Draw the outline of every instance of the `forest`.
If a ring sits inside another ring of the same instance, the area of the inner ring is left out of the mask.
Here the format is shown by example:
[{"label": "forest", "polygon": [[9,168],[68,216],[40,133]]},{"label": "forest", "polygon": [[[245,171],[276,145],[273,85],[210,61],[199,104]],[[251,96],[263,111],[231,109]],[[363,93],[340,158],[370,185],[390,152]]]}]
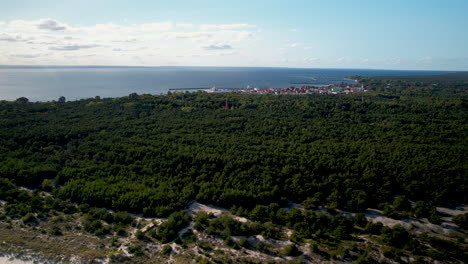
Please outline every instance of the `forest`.
[{"label": "forest", "polygon": [[[191,221],[190,217],[178,212],[194,201],[229,208],[237,215],[248,216],[257,221],[290,226],[297,241],[311,236],[321,229],[343,238],[353,229],[354,221],[335,217],[333,221],[311,212],[280,211],[292,203],[300,204],[307,209],[323,207],[351,212],[361,212],[368,208],[379,208],[392,217],[428,217],[433,224],[440,221],[435,206],[451,207],[468,203],[467,174],[468,132],[468,82],[456,80],[426,81],[403,79],[359,78],[360,82],[370,88],[372,92],[343,95],[254,95],[230,93],[210,94],[201,92],[169,93],[165,95],[133,94],[119,98],[91,98],[67,102],[64,97],[48,102],[31,102],[26,98],[0,102],[0,199],[11,203],[4,207],[4,216],[34,221],[51,210],[88,213],[82,224],[90,232],[110,233],[96,220],[108,218],[119,227],[132,221],[125,212],[140,213],[148,217],[171,217],[177,229]],[[267,226],[240,227],[235,223],[217,223],[202,215],[196,218],[195,228],[221,234],[223,224],[235,233],[263,232],[275,238],[275,228]],[[172,241],[175,236],[168,227],[151,234],[162,241]],[[29,195],[18,187],[51,193],[47,199]],[[96,208],[115,209],[115,215],[107,216]],[[229,109],[224,108],[228,99]],[[342,228],[336,232],[333,226]]]},{"label": "forest", "polygon": [[[258,204],[312,201],[316,206],[323,205],[357,211],[387,202],[393,202],[393,194],[402,194],[409,198],[433,204],[467,203],[467,103],[464,97],[448,97],[363,95],[337,96],[320,95],[304,96],[257,96],[233,94],[175,93],[159,96],[131,94],[127,97],[112,99],[95,98],[69,102],[24,103],[18,102],[0,102],[1,130],[0,175],[17,185],[38,188],[45,184],[52,188],[57,197],[91,205],[161,216],[182,208],[193,199],[228,207],[235,205],[250,208]],[[223,109],[226,96],[230,104],[230,110]]]}]

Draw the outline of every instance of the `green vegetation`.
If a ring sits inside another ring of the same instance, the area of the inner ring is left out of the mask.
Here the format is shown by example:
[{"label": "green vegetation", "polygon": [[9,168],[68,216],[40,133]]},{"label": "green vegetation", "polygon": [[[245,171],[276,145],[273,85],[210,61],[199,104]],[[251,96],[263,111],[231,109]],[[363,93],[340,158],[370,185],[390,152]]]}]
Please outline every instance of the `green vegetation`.
[{"label": "green vegetation", "polygon": [[164,243],[170,242],[178,237],[178,233],[181,229],[185,227],[191,222],[191,218],[189,214],[185,211],[182,211],[173,213],[169,216],[168,220],[163,223],[158,227],[156,232],[155,237],[160,240]]},{"label": "green vegetation", "polygon": [[297,256],[301,254],[301,253],[295,244],[291,244],[291,245],[286,246],[285,251],[285,255],[290,256]]},{"label": "green vegetation", "polygon": [[[364,94],[284,96],[234,94],[176,93],[158,96],[132,94],[127,97],[108,99],[95,98],[69,102],[62,98],[57,102],[32,103],[24,97],[14,102],[0,101],[0,200],[5,201],[0,210],[0,222],[10,228],[17,221],[29,228],[43,228],[42,232],[58,239],[65,237],[73,228],[103,239],[112,237],[112,246],[117,247],[119,237],[135,238],[128,250],[136,257],[145,256],[144,243],[178,243],[198,246],[201,252],[214,251],[215,247],[199,239],[199,235],[220,239],[224,245],[233,249],[257,250],[269,256],[282,255],[297,256],[302,254],[298,246],[309,242],[312,253],[327,259],[351,259],[358,263],[371,263],[375,256],[351,247],[340,248],[342,240],[354,243],[358,236],[370,237],[383,245],[381,249],[364,249],[383,252],[384,257],[397,261],[406,254],[437,259],[466,260],[465,248],[449,240],[414,235],[400,226],[389,228],[379,223],[369,223],[361,212],[369,207],[381,209],[386,216],[396,219],[416,217],[428,219],[431,223],[439,224],[443,221],[434,206],[451,206],[468,202],[467,177],[468,130],[466,81],[455,80],[429,81],[388,78],[360,78],[362,83],[375,91]],[[249,218],[244,223],[227,214],[216,217],[200,211],[193,219],[184,209],[193,200],[229,208],[233,215]],[[169,217],[160,224],[132,233],[128,230],[138,223],[127,211],[149,217]],[[266,242],[255,240],[258,235],[275,240],[289,239],[294,243],[279,250]],[[453,222],[466,230],[467,214],[454,217]],[[162,256],[171,255],[172,247],[162,246]],[[227,251],[219,249],[216,255],[222,263]],[[339,214],[340,210],[358,212],[353,216]],[[230,101],[231,109],[223,109],[226,95]],[[193,221],[193,230],[181,233]],[[292,232],[290,236],[285,234],[285,228]],[[315,211],[320,207],[328,210]]]},{"label": "green vegetation", "polygon": [[468,229],[468,213],[464,213],[466,214],[461,214],[454,217],[453,218],[453,222],[459,226],[459,227],[464,229]]},{"label": "green vegetation", "polygon": [[[146,95],[113,99],[96,100],[92,99],[62,103],[32,103],[0,102],[0,108],[2,149],[0,167],[0,175],[14,184],[37,188],[51,188],[47,180],[53,180],[54,196],[93,206],[144,213],[148,216],[167,216],[194,199],[227,207],[236,206],[251,210],[257,205],[267,205],[273,201],[284,206],[286,199],[318,206],[323,205],[357,211],[386,202],[393,203],[393,194],[400,193],[413,200],[421,200],[431,204],[467,202],[465,173],[467,168],[463,153],[466,153],[466,102],[464,98],[438,97],[405,97],[389,99],[381,96],[275,96],[229,95],[234,109],[223,110],[224,95],[195,94]],[[191,112],[181,111],[184,106],[194,107]],[[256,218],[263,216],[255,209]],[[86,107],[90,102],[101,103]]]}]

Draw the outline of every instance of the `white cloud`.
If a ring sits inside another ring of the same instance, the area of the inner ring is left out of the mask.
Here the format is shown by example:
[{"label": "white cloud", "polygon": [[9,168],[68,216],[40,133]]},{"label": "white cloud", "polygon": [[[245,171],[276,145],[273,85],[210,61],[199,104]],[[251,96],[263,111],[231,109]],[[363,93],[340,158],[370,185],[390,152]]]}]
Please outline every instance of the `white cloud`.
[{"label": "white cloud", "polygon": [[202,25],[201,24],[200,29],[205,30],[232,30],[245,29],[255,27],[254,25],[246,24],[221,24],[217,25],[211,24],[213,25]]},{"label": "white cloud", "polygon": [[21,58],[26,59],[39,57],[42,55],[38,54],[13,54],[8,56],[11,56],[9,57]]},{"label": "white cloud", "polygon": [[73,27],[69,29],[75,33],[98,34],[103,34],[126,35],[133,35],[149,33],[154,32],[168,31],[174,28],[174,23],[170,22],[163,22],[159,23],[149,23],[126,25],[121,25],[113,23],[96,24],[92,26],[78,27]]},{"label": "white cloud", "polygon": [[399,64],[401,63],[401,59],[399,58],[389,58],[385,60],[385,63],[389,64],[393,64],[394,65]]},{"label": "white cloud", "polygon": [[225,44],[223,45],[214,45],[204,46],[203,48],[206,50],[223,50],[232,49],[234,48],[230,45]]},{"label": "white cloud", "polygon": [[23,41],[20,39],[22,38],[18,36],[14,36],[7,34],[4,33],[0,34],[0,41],[12,42]]},{"label": "white cloud", "polygon": [[336,62],[341,63],[351,63],[353,61],[352,58],[346,57],[341,57],[337,59]]},{"label": "white cloud", "polygon": [[175,25],[171,22],[164,22],[160,23],[153,23],[137,24],[127,27],[122,28],[125,30],[145,32],[156,31],[165,31],[173,29]]},{"label": "white cloud", "polygon": [[149,48],[147,47],[137,47],[139,48],[130,49],[114,48],[113,47],[112,51],[119,52],[132,52],[136,51],[145,50]]},{"label": "white cloud", "polygon": [[305,61],[303,62],[312,63],[320,61],[320,59],[315,57],[311,57],[313,58],[306,58],[302,59]]},{"label": "white cloud", "polygon": [[207,53],[197,54],[199,53],[189,53],[182,55],[178,55],[175,57],[181,58],[185,58],[204,57],[221,56],[225,56],[236,55],[240,53],[236,51],[228,51],[226,52]]},{"label": "white cloud", "polygon": [[92,48],[99,47],[99,45],[93,44],[89,45],[70,45],[60,46],[52,47],[48,48],[51,50],[60,51],[73,51],[83,49],[87,49]]},{"label": "white cloud", "polygon": [[395,57],[391,58],[377,58],[379,59],[371,58],[365,58],[357,60],[355,61],[362,63],[368,64],[387,65],[397,65],[402,63],[402,59],[398,57]]},{"label": "white cloud", "polygon": [[[20,64],[29,59],[31,63],[65,65],[90,65],[94,64],[111,65],[154,65],[175,64],[179,63],[180,55],[191,54],[201,53],[206,60],[199,64],[214,65],[216,56],[227,56],[235,54],[244,55],[246,50],[252,49],[252,43],[259,40],[255,36],[259,32],[249,29],[255,26],[244,24],[201,25],[168,21],[162,22],[135,24],[101,23],[93,25],[79,26],[52,19],[41,19],[39,20],[14,20],[0,23],[0,52],[1,64]],[[198,60],[187,60],[180,63],[187,65],[198,64]],[[38,54],[49,54],[46,56],[38,56]],[[92,50],[94,55],[89,56]],[[138,61],[134,58],[138,57]]]},{"label": "white cloud", "polygon": [[207,39],[212,37],[214,35],[210,32],[198,32],[194,31],[196,32],[168,32],[158,35],[165,39],[191,39],[195,40],[200,39]]},{"label": "white cloud", "polygon": [[303,45],[302,43],[293,43],[289,45],[289,47],[294,48],[299,47]]},{"label": "white cloud", "polygon": [[299,30],[295,28],[290,30],[292,32],[299,32]]},{"label": "white cloud", "polygon": [[66,26],[62,24],[55,20],[49,19],[43,19],[45,20],[41,20],[39,24],[36,26],[40,29],[56,31],[60,31],[68,29],[67,28]]},{"label": "white cloud", "polygon": [[176,22],[175,27],[180,28],[191,28],[195,27],[195,25],[190,23],[177,23]]},{"label": "white cloud", "polygon": [[130,38],[132,39],[120,39],[112,40],[112,42],[119,43],[133,43],[139,41],[135,38]]},{"label": "white cloud", "polygon": [[224,31],[186,31],[164,32],[153,36],[158,37],[168,40],[183,40],[183,39],[200,42],[222,42],[228,38],[231,42],[238,42],[252,37],[254,33],[247,31],[222,30]]},{"label": "white cloud", "polygon": [[429,56],[425,56],[427,57],[424,57],[417,59],[416,63],[421,64],[432,64],[433,62],[433,58]]},{"label": "white cloud", "polygon": [[303,47],[304,50],[310,50],[314,48],[309,46],[307,47]]}]

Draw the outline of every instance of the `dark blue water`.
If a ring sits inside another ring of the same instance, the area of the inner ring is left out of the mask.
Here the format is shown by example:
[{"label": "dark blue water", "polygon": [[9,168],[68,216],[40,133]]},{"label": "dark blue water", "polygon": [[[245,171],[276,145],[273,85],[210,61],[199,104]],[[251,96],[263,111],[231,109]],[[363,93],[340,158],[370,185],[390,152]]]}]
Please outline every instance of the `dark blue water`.
[{"label": "dark blue water", "polygon": [[234,67],[52,67],[48,68],[38,67],[15,67],[1,66],[0,71],[0,100],[14,100],[23,96],[32,101],[45,101],[56,100],[61,96],[65,96],[69,100],[73,100],[98,96],[105,97],[114,97],[125,96],[131,93],[146,94],[156,94],[167,93],[169,89],[180,88],[210,88],[214,86],[218,88],[233,88],[260,87],[283,88],[293,86],[302,86],[298,83],[322,85],[344,81],[345,77],[354,75],[371,76],[426,75],[445,73],[441,71],[411,71],[389,70],[349,69],[305,69],[283,68],[256,68]]}]

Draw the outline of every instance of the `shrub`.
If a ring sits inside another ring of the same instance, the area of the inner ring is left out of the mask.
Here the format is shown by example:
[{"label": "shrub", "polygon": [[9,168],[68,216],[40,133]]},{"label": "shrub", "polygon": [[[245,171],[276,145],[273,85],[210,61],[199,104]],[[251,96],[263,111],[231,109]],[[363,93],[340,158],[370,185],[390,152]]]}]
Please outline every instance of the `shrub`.
[{"label": "shrub", "polygon": [[430,212],[430,214],[428,218],[429,222],[433,224],[437,224],[437,225],[441,224],[441,219],[435,208],[433,208]]},{"label": "shrub", "polygon": [[55,225],[50,229],[49,233],[50,235],[57,236],[62,235],[61,229],[57,226]]},{"label": "shrub", "polygon": [[22,219],[23,223],[28,224],[37,224],[37,219],[34,215],[34,214],[31,213],[27,213]]},{"label": "shrub", "polygon": [[256,245],[256,249],[261,252],[266,253],[268,252],[268,245],[263,242],[259,241]]},{"label": "shrub", "polygon": [[114,228],[114,232],[115,231],[117,235],[122,237],[127,235],[126,231],[124,227],[125,226],[120,225],[116,225]]},{"label": "shrub", "polygon": [[132,254],[137,256],[139,255],[143,255],[143,252],[140,246],[138,245],[135,245],[128,247],[128,252]]},{"label": "shrub", "polygon": [[379,222],[375,223],[369,222],[368,223],[365,228],[365,232],[371,234],[376,235],[380,235],[381,233],[382,227],[383,229],[383,224]]},{"label": "shrub", "polygon": [[418,201],[415,203],[414,210],[414,215],[417,217],[428,217],[430,213],[430,207],[427,202],[422,201]]},{"label": "shrub", "polygon": [[402,247],[410,242],[411,238],[410,234],[400,225],[398,224],[393,227],[393,229],[387,228],[383,228],[382,234],[383,240],[386,244],[396,247]]},{"label": "shrub", "polygon": [[117,212],[113,214],[113,216],[114,222],[120,224],[124,225],[128,225],[132,223],[133,221],[133,219],[131,215],[124,211],[120,211],[122,212]]},{"label": "shrub", "polygon": [[137,230],[135,234],[136,238],[139,240],[144,240],[146,238],[144,234],[141,230]]},{"label": "shrub", "polygon": [[94,231],[94,234],[97,236],[101,236],[106,235],[110,233],[110,227],[108,226],[104,226],[100,228],[99,228]]},{"label": "shrub", "polygon": [[364,264],[377,263],[373,258],[365,253],[361,255],[354,261],[352,262],[355,264]]},{"label": "shrub", "polygon": [[88,233],[93,233],[97,230],[101,228],[102,228],[102,224],[100,220],[96,219],[94,219],[90,216],[89,215],[85,215],[82,219],[82,223],[85,231],[90,232]]},{"label": "shrub", "polygon": [[162,254],[165,255],[170,255],[172,251],[172,247],[169,245],[164,245],[162,249]]},{"label": "shrub", "polygon": [[237,246],[237,244],[231,239],[232,238],[228,236],[228,237],[225,238],[224,242],[226,246],[231,247],[233,248]]},{"label": "shrub", "polygon": [[457,226],[464,229],[468,229],[468,213],[464,213],[466,214],[461,214],[453,217],[452,220]]},{"label": "shrub", "polygon": [[185,211],[179,211],[181,212],[176,212],[170,215],[167,221],[161,224],[158,228],[156,232],[157,237],[162,241],[160,242],[166,243],[173,240],[177,237],[179,229],[180,230],[191,222],[191,218],[189,214]]},{"label": "shrub", "polygon": [[78,206],[78,210],[83,213],[88,213],[90,209],[90,206],[87,204],[81,204]]},{"label": "shrub", "polygon": [[250,245],[249,241],[246,237],[242,237],[241,239],[240,237],[239,245],[245,248],[249,247]]},{"label": "shrub", "polygon": [[356,214],[354,218],[355,222],[356,225],[360,227],[364,227],[366,226],[368,222],[364,214],[360,213],[359,213],[357,214]]},{"label": "shrub", "polygon": [[197,246],[201,248],[202,249],[207,251],[212,250],[212,247],[208,242],[204,241],[199,241],[198,243],[197,241]]},{"label": "shrub", "polygon": [[52,189],[52,184],[51,180],[47,179],[44,179],[41,185],[41,188],[45,191],[51,191]]},{"label": "shrub", "polygon": [[302,254],[299,250],[295,244],[291,244],[291,245],[286,246],[285,251],[285,255],[290,256],[297,256]]}]

